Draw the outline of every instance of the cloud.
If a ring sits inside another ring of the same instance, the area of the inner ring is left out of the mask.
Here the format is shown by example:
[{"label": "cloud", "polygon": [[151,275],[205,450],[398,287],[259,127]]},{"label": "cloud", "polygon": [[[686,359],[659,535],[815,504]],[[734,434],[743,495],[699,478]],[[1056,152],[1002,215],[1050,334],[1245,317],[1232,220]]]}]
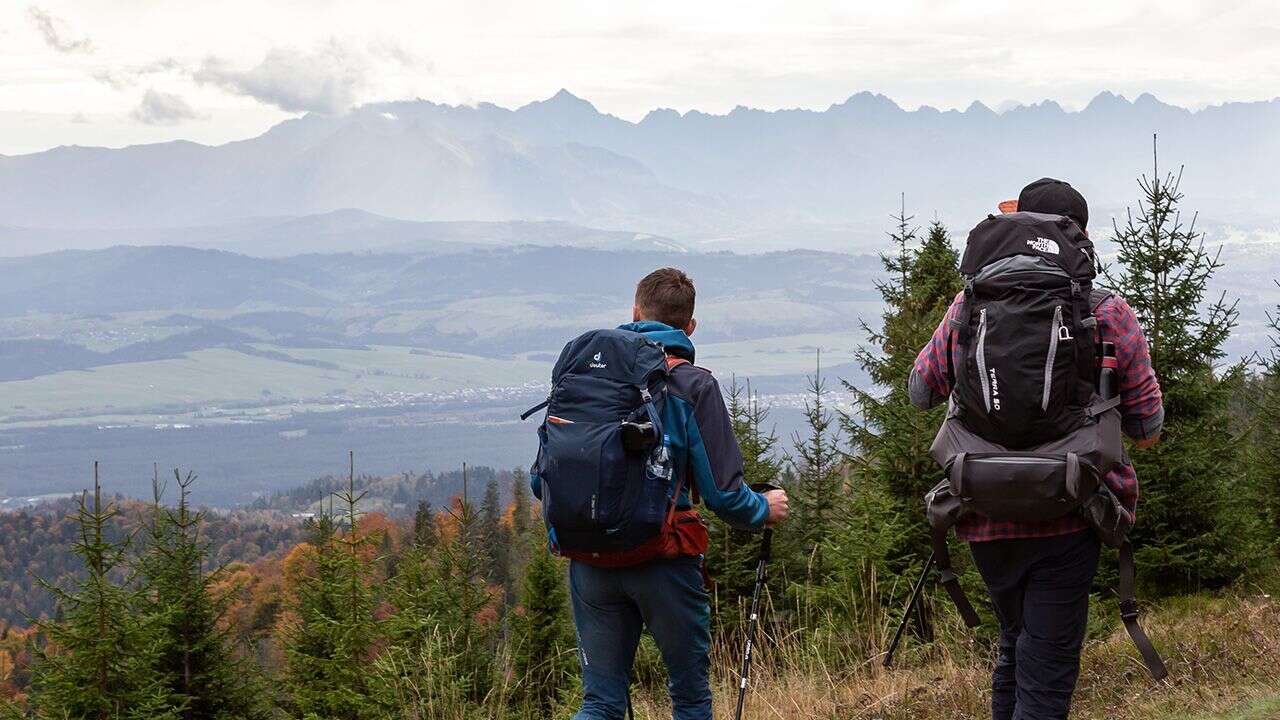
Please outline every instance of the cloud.
[{"label": "cloud", "polygon": [[186,69],[175,58],[163,58],[145,64],[114,68],[108,67],[96,70],[91,73],[91,77],[95,80],[105,84],[116,90],[124,90],[135,86],[146,76],[175,71],[186,73]]},{"label": "cloud", "polygon": [[91,53],[94,49],[91,39],[87,36],[77,39],[73,39],[67,36],[66,23],[37,6],[28,6],[28,16],[42,36],[48,46],[62,53]]},{"label": "cloud", "polygon": [[148,88],[139,105],[131,114],[134,119],[146,124],[155,125],[171,125],[186,120],[203,117],[194,110],[185,99],[178,95],[157,90],[153,88]]},{"label": "cloud", "polygon": [[335,39],[313,50],[303,50],[288,47],[271,49],[258,65],[247,70],[236,69],[226,60],[213,56],[207,58],[192,76],[197,83],[216,86],[233,93],[249,97],[290,112],[340,113],[357,103],[370,86],[372,71],[371,53],[365,48],[349,46]]}]

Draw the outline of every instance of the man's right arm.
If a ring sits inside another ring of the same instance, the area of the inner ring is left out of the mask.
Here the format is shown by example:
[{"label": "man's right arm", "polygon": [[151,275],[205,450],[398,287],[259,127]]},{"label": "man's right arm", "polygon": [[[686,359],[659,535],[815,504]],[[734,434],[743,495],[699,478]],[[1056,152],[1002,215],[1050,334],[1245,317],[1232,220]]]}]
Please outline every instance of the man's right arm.
[{"label": "man's right arm", "polygon": [[914,406],[922,410],[927,410],[943,402],[951,391],[949,376],[947,369],[948,359],[947,355],[953,344],[953,331],[950,324],[963,302],[963,293],[957,295],[934,332],[929,342],[919,352],[910,376],[908,385],[909,399]]}]

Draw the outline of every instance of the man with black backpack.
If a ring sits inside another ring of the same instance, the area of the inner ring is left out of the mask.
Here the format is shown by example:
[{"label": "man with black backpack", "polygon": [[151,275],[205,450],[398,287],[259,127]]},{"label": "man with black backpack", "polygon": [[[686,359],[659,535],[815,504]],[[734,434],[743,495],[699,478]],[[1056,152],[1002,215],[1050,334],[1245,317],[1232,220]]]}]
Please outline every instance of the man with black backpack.
[{"label": "man with black backpack", "polygon": [[1004,215],[990,216],[971,232],[960,267],[966,284],[916,361],[909,388],[913,404],[925,410],[950,397],[948,414],[930,451],[947,476],[925,499],[942,583],[971,627],[979,622],[951,567],[945,539],[949,528],[969,544],[976,565],[987,586],[1000,627],[999,655],[993,672],[992,715],[995,720],[1050,720],[1068,717],[1087,621],[1089,595],[1103,542],[1119,548],[1121,615],[1153,676],[1164,677],[1165,667],[1139,626],[1133,590],[1133,553],[1126,536],[1134,521],[1138,494],[1137,478],[1121,444],[1121,431],[1141,447],[1157,442],[1163,423],[1162,395],[1151,364],[1147,342],[1135,314],[1120,296],[1092,287],[1097,263],[1087,234],[1088,210],[1084,197],[1065,182],[1046,178],[1029,184]]},{"label": "man with black backpack", "polygon": [[669,675],[668,685],[675,720],[710,719],[712,698],[709,685],[710,609],[701,559],[708,542],[706,526],[693,508],[698,499],[732,525],[744,528],[770,527],[788,517],[786,491],[754,492],[743,483],[743,461],[720,388],[710,371],[694,366],[694,285],[682,271],[665,267],[649,274],[637,284],[632,322],[617,329],[590,331],[567,344],[553,370],[551,395],[525,417],[546,406],[547,411],[539,432],[539,452],[529,475],[534,494],[541,500],[552,551],[570,558],[570,587],[585,699],[576,720],[611,720],[622,717],[629,708],[630,672],[642,630],[647,628],[660,650]]}]

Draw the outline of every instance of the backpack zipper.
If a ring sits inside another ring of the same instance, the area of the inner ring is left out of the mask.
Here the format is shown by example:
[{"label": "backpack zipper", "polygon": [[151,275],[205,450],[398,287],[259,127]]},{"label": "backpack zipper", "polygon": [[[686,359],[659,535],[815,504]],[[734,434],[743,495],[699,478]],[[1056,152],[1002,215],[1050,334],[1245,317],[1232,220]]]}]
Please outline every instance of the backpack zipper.
[{"label": "backpack zipper", "polygon": [[979,335],[975,358],[981,378],[984,404],[987,412],[991,412],[991,393],[990,382],[988,377],[985,356],[985,340],[987,329],[987,308],[981,308],[980,313],[980,321],[978,331]]},{"label": "backpack zipper", "polygon": [[1029,457],[1019,458],[1001,457],[999,458],[973,458],[966,461],[970,463],[1018,464],[1060,464],[1064,461],[1054,458],[1033,458]]},{"label": "backpack zipper", "polygon": [[1062,306],[1058,304],[1055,308],[1050,334],[1048,351],[1045,364],[1042,403],[1042,411],[1047,411],[1052,389],[1053,372],[1056,362],[1056,356],[1059,342],[1061,338],[1060,334],[1063,328],[1063,321]]}]

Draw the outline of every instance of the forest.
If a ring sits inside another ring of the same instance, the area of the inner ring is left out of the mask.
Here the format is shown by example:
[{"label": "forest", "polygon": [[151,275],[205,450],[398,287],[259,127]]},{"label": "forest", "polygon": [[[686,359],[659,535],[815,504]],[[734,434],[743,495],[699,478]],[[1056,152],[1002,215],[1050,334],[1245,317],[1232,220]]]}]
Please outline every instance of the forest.
[{"label": "forest", "polygon": [[[197,476],[184,469],[162,474],[151,503],[114,499],[97,486],[61,508],[65,518],[35,512],[0,515],[5,584],[19,571],[39,579],[19,593],[27,621],[7,623],[0,635],[0,718],[280,718],[362,720],[566,718],[580,694],[564,562],[546,551],[546,536],[524,472],[458,471],[464,491],[443,504],[426,499],[438,479],[361,477],[354,453],[345,472],[231,517],[193,507],[188,497]],[[936,220],[919,229],[904,210],[895,219],[877,288],[885,304],[882,316],[866,322],[869,341],[854,357],[872,380],[865,388],[824,375],[819,361],[809,381],[806,432],[779,438],[771,429],[768,408],[745,381],[725,385],[748,482],[775,481],[789,489],[794,515],[776,537],[747,717],[911,718],[982,717],[996,628],[988,610],[976,632],[965,629],[941,590],[930,585],[893,670],[880,669],[880,659],[930,547],[920,499],[939,475],[927,452],[943,410],[915,411],[905,389],[913,361],[962,285],[953,231]],[[1128,449],[1143,487],[1135,543],[1147,630],[1170,663],[1171,679],[1153,684],[1123,635],[1114,597],[1116,558],[1106,551],[1097,581],[1077,714],[1087,718],[1194,717],[1239,708],[1266,713],[1280,697],[1280,602],[1280,311],[1271,323],[1278,340],[1249,358],[1228,358],[1223,348],[1239,319],[1235,300],[1212,290],[1219,260],[1182,207],[1181,174],[1156,169],[1139,181],[1139,201],[1114,227],[1114,249],[1100,281],[1124,295],[1145,327],[1167,410],[1163,440],[1153,447]],[[758,535],[732,529],[709,514],[715,685],[720,713],[731,703],[755,569]],[[646,639],[637,660],[633,689],[637,717],[662,718],[666,683],[657,649]],[[293,524],[264,520],[271,510],[304,505],[310,510]],[[972,598],[984,597],[981,579],[965,564],[962,581]],[[854,395],[855,407],[844,413],[829,402],[837,387]]]}]

